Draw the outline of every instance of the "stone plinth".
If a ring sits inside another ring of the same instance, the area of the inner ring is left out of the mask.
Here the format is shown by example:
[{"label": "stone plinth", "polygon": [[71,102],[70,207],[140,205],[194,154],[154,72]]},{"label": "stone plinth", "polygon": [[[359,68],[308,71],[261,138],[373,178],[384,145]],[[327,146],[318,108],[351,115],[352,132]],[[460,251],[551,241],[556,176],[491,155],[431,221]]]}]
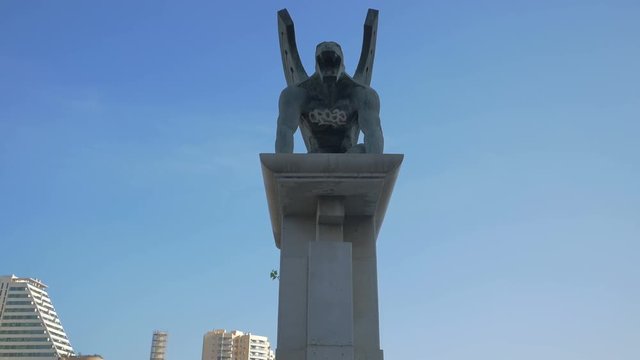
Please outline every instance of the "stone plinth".
[{"label": "stone plinth", "polygon": [[260,154],[262,169],[276,246],[281,249],[277,352],[277,360],[382,360],[383,356],[379,341],[376,241],[399,169],[404,155],[348,154]]}]

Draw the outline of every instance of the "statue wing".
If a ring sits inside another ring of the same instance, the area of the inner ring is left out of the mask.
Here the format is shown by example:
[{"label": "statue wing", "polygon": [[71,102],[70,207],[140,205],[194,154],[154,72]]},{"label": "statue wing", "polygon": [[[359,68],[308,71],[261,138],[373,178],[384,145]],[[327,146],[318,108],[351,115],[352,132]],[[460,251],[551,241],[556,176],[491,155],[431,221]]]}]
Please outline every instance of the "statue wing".
[{"label": "statue wing", "polygon": [[279,41],[282,60],[286,81],[288,86],[296,85],[308,78],[308,76],[304,68],[300,59],[295,39],[294,24],[287,10],[283,9],[277,12],[278,18]]},{"label": "statue wing", "polygon": [[364,25],[364,32],[362,50],[357,68],[354,74],[353,79],[362,84],[370,86],[372,74],[375,52],[377,34],[378,20],[378,15],[379,11],[374,9],[369,9],[366,18]]}]

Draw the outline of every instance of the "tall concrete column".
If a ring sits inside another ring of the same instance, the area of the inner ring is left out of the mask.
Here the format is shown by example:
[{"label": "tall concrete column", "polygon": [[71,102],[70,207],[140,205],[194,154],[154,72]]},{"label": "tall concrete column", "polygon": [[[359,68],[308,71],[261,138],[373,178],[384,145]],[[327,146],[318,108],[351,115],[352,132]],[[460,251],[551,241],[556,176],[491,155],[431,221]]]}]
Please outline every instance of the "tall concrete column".
[{"label": "tall concrete column", "polygon": [[379,340],[376,244],[377,235],[381,226],[403,156],[370,154],[260,154],[263,174],[276,246],[281,250],[277,353],[277,360],[384,360]]},{"label": "tall concrete column", "polygon": [[352,243],[352,254],[353,291],[354,309],[354,344],[356,349],[355,360],[383,360],[382,350],[380,350],[379,331],[377,273],[376,238],[374,221],[373,216],[355,216],[350,218],[345,227],[345,238]]}]

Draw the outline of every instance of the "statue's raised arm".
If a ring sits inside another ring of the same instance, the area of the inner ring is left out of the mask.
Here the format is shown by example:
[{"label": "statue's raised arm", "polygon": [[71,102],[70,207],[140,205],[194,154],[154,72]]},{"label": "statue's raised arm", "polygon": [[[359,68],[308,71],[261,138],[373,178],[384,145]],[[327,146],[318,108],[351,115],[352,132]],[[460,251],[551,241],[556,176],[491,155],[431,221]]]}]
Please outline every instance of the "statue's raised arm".
[{"label": "statue's raised arm", "polygon": [[[309,77],[300,60],[295,39],[294,24],[286,9],[278,11],[278,25],[281,54],[287,87],[280,94],[278,125],[276,139],[276,153],[293,153],[293,136],[296,130],[300,128],[308,153],[382,153],[384,144],[379,115],[379,101],[377,93],[370,87],[377,33],[378,11],[370,8],[365,21],[362,52],[359,63],[353,78],[346,73],[344,68],[343,53],[340,45],[334,42],[323,42],[317,45],[315,55],[315,72]],[[361,130],[364,136],[364,144],[356,143]]]}]

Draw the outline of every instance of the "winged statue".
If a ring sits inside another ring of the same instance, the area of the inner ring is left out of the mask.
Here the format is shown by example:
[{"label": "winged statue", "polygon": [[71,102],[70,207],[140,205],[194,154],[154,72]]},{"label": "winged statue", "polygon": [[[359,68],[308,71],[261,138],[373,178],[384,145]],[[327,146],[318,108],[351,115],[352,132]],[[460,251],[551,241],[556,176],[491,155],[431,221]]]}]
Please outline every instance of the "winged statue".
[{"label": "winged statue", "polygon": [[[379,116],[380,104],[378,95],[370,85],[375,54],[378,18],[378,10],[369,9],[365,20],[362,50],[355,73],[351,77],[345,72],[343,52],[339,44],[331,41],[323,42],[317,45],[315,53],[315,72],[309,77],[302,64],[296,44],[294,24],[287,10],[283,9],[278,12],[278,22],[279,40],[283,66],[287,86],[279,96],[279,112],[275,147],[277,153],[292,153],[294,145],[293,136],[299,127],[308,153],[383,153],[384,142]],[[363,143],[357,143],[361,132],[363,136]]]}]

